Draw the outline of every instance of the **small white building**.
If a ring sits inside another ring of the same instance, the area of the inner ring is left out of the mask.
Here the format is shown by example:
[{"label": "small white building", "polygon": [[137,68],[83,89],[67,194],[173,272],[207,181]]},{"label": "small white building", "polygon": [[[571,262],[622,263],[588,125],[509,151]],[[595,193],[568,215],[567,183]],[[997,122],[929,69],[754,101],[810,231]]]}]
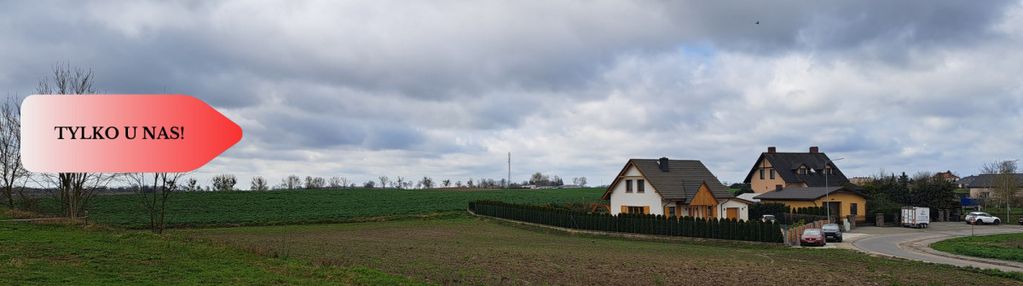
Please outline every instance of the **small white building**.
[{"label": "small white building", "polygon": [[666,158],[658,159],[630,159],[607,189],[602,199],[610,200],[610,213],[615,215],[622,213],[639,213],[680,217],[687,216],[706,218],[722,218],[748,220],[749,201],[735,198],[719,180],[699,160],[670,160]]}]

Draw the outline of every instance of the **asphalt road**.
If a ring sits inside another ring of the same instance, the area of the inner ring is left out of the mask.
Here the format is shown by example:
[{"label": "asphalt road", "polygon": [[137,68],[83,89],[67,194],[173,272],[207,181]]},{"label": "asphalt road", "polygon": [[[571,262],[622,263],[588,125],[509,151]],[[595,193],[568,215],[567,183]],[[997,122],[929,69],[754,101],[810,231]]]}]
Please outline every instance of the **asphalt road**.
[{"label": "asphalt road", "polygon": [[896,227],[858,227],[850,233],[861,233],[853,239],[847,239],[853,248],[873,254],[896,257],[927,262],[1001,270],[1006,271],[1023,272],[1023,263],[1018,263],[987,259],[960,256],[934,250],[929,247],[930,244],[941,240],[964,236],[977,235],[1023,232],[1023,226],[1017,225],[979,225],[974,227],[961,222],[932,223],[928,229],[916,229]]}]

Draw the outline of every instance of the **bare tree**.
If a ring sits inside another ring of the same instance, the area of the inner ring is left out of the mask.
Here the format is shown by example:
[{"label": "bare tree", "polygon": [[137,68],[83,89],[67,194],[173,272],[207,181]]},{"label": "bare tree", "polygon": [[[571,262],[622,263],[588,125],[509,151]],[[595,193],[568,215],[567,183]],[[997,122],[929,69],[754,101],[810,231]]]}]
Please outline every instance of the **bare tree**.
[{"label": "bare tree", "polygon": [[1019,188],[1016,174],[1018,169],[1016,160],[1004,160],[1006,161],[994,162],[986,164],[982,167],[982,173],[995,175],[992,183],[993,191],[996,197],[1004,202],[1006,210],[1006,219],[1009,219],[1011,204]]},{"label": "bare tree", "polygon": [[449,187],[451,184],[451,180],[449,179],[444,179],[446,180],[442,180],[442,183],[443,187]]},{"label": "bare tree", "polygon": [[29,173],[24,168],[22,164],[20,152],[20,115],[19,104],[13,96],[8,96],[0,107],[0,188],[7,203],[9,208],[15,208],[14,199],[15,189],[19,190],[18,195],[24,200],[24,194],[20,191],[24,188],[19,187],[18,184],[24,184],[23,179],[27,177]]},{"label": "bare tree", "polygon": [[334,176],[329,179],[329,186],[332,188],[343,188],[347,187],[349,183],[348,179],[344,177]]},{"label": "bare tree", "polygon": [[223,174],[212,177],[212,184],[214,191],[233,191],[235,186],[237,182],[237,178],[233,175],[229,174]]},{"label": "bare tree", "polygon": [[250,190],[253,191],[267,191],[269,188],[266,181],[264,177],[258,176],[256,176],[251,179]]},{"label": "bare tree", "polygon": [[[61,208],[65,215],[73,220],[84,214],[90,200],[94,195],[96,189],[107,184],[115,178],[116,174],[105,175],[98,173],[59,173],[55,175],[45,174],[44,179],[57,188],[55,196],[61,204]],[[41,80],[36,90],[38,94],[78,95],[83,94],[93,94],[97,91],[93,88],[94,76],[92,71],[71,66],[70,63],[56,64],[53,69],[52,78],[48,77]]]},{"label": "bare tree", "polygon": [[187,192],[197,192],[202,191],[202,187],[198,185],[198,180],[194,178],[190,178],[186,180],[186,182],[183,187],[183,190]]},{"label": "bare tree", "polygon": [[424,176],[422,180],[420,180],[419,184],[420,184],[422,188],[427,189],[433,188],[434,182],[433,184],[433,179]]},{"label": "bare tree", "polygon": [[304,188],[309,189],[316,189],[323,188],[325,184],[325,180],[321,177],[315,177],[307,176],[305,179],[305,183]]},{"label": "bare tree", "polygon": [[301,186],[301,180],[298,176],[294,175],[290,175],[287,177],[283,178],[281,184],[281,188],[290,190],[298,188]]},{"label": "bare tree", "polygon": [[149,217],[151,231],[158,234],[162,233],[166,226],[165,222],[167,205],[170,196],[177,188],[177,181],[182,177],[184,173],[149,173],[129,173],[124,176]]},{"label": "bare tree", "polygon": [[389,180],[390,179],[386,176],[379,176],[378,179],[380,183],[380,188],[386,188],[388,184]]},{"label": "bare tree", "polygon": [[576,185],[582,187],[586,185],[587,183],[587,178],[585,177],[576,177],[578,178],[573,178],[573,185]]},{"label": "bare tree", "polygon": [[396,184],[397,188],[401,189],[405,188],[406,179],[402,176],[398,176],[397,178],[396,176]]}]

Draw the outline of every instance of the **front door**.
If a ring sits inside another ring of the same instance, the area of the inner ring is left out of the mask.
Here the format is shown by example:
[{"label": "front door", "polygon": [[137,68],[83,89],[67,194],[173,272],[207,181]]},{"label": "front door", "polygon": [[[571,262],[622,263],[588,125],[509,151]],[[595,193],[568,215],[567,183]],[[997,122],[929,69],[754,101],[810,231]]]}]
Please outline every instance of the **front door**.
[{"label": "front door", "polygon": [[728,219],[737,220],[738,218],[738,208],[727,208],[726,211],[726,218]]}]

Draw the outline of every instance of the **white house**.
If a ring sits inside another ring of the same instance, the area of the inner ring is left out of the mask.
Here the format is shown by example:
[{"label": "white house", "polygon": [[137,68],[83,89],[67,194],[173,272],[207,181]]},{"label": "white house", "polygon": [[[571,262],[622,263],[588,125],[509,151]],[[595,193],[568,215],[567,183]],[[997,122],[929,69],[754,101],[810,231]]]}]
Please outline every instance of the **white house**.
[{"label": "white house", "polygon": [[602,198],[610,201],[610,211],[614,216],[623,213],[638,213],[675,216],[690,216],[706,218],[723,218],[748,220],[748,201],[734,197],[720,181],[698,160],[670,160],[666,158],[658,159],[630,159],[607,189]]}]

